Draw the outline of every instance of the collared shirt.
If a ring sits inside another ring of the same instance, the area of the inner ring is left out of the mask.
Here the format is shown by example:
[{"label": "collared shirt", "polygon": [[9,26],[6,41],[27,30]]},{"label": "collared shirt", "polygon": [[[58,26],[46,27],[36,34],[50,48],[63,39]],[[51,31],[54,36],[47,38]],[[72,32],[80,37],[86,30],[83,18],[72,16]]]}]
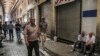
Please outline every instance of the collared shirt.
[{"label": "collared shirt", "polygon": [[86,36],[82,37],[80,33],[78,36],[78,41],[82,41],[85,42]]},{"label": "collared shirt", "polygon": [[95,36],[93,35],[90,39],[89,35],[87,35],[86,40],[86,42],[93,43],[94,45],[95,41]]},{"label": "collared shirt", "polygon": [[28,36],[27,39],[29,41],[33,41],[38,40],[39,37],[38,32],[39,34],[39,30],[38,26],[31,26],[31,24],[30,24],[26,25],[26,26],[24,30],[23,34]]}]

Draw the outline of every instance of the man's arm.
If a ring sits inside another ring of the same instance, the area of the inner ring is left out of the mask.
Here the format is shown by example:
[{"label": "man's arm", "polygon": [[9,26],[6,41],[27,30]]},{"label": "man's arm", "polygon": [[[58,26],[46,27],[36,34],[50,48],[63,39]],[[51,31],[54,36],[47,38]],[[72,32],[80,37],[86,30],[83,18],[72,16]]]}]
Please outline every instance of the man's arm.
[{"label": "man's arm", "polygon": [[28,37],[27,32],[27,27],[25,27],[24,32],[23,32],[26,45],[28,46],[29,45],[27,37]]},{"label": "man's arm", "polygon": [[38,34],[37,32],[39,40],[41,39],[40,34],[41,34],[40,29],[38,26]]}]

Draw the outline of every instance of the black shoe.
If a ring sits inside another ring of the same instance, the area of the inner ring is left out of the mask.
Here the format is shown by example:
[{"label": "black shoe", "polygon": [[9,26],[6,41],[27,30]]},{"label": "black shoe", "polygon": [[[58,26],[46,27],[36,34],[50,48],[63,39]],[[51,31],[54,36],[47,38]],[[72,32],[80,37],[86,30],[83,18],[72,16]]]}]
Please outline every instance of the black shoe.
[{"label": "black shoe", "polygon": [[4,55],[4,53],[1,53],[0,55]]}]

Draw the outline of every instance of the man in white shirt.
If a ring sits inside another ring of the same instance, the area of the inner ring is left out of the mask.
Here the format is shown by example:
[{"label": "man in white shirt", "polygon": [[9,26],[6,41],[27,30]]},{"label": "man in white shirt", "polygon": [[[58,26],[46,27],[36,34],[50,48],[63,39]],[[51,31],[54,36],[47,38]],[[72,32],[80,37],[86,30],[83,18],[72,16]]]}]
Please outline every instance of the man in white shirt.
[{"label": "man in white shirt", "polygon": [[85,43],[85,50],[84,48],[85,54],[87,50],[89,50],[91,55],[91,53],[94,53],[95,49],[95,35],[93,33],[89,33],[89,35],[87,35]]},{"label": "man in white shirt", "polygon": [[82,53],[84,49],[84,44],[86,36],[85,37],[85,32],[83,30],[78,36],[78,41],[75,42],[73,51],[75,51],[76,48],[82,49],[81,50]]}]

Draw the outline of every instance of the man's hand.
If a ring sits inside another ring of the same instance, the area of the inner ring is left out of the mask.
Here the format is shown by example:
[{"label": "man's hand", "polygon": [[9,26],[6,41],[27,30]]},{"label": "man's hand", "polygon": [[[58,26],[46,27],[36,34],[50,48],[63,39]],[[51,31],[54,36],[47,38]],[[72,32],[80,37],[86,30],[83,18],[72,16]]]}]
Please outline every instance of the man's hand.
[{"label": "man's hand", "polygon": [[25,41],[27,42],[25,42],[26,46],[29,46],[29,42]]}]

